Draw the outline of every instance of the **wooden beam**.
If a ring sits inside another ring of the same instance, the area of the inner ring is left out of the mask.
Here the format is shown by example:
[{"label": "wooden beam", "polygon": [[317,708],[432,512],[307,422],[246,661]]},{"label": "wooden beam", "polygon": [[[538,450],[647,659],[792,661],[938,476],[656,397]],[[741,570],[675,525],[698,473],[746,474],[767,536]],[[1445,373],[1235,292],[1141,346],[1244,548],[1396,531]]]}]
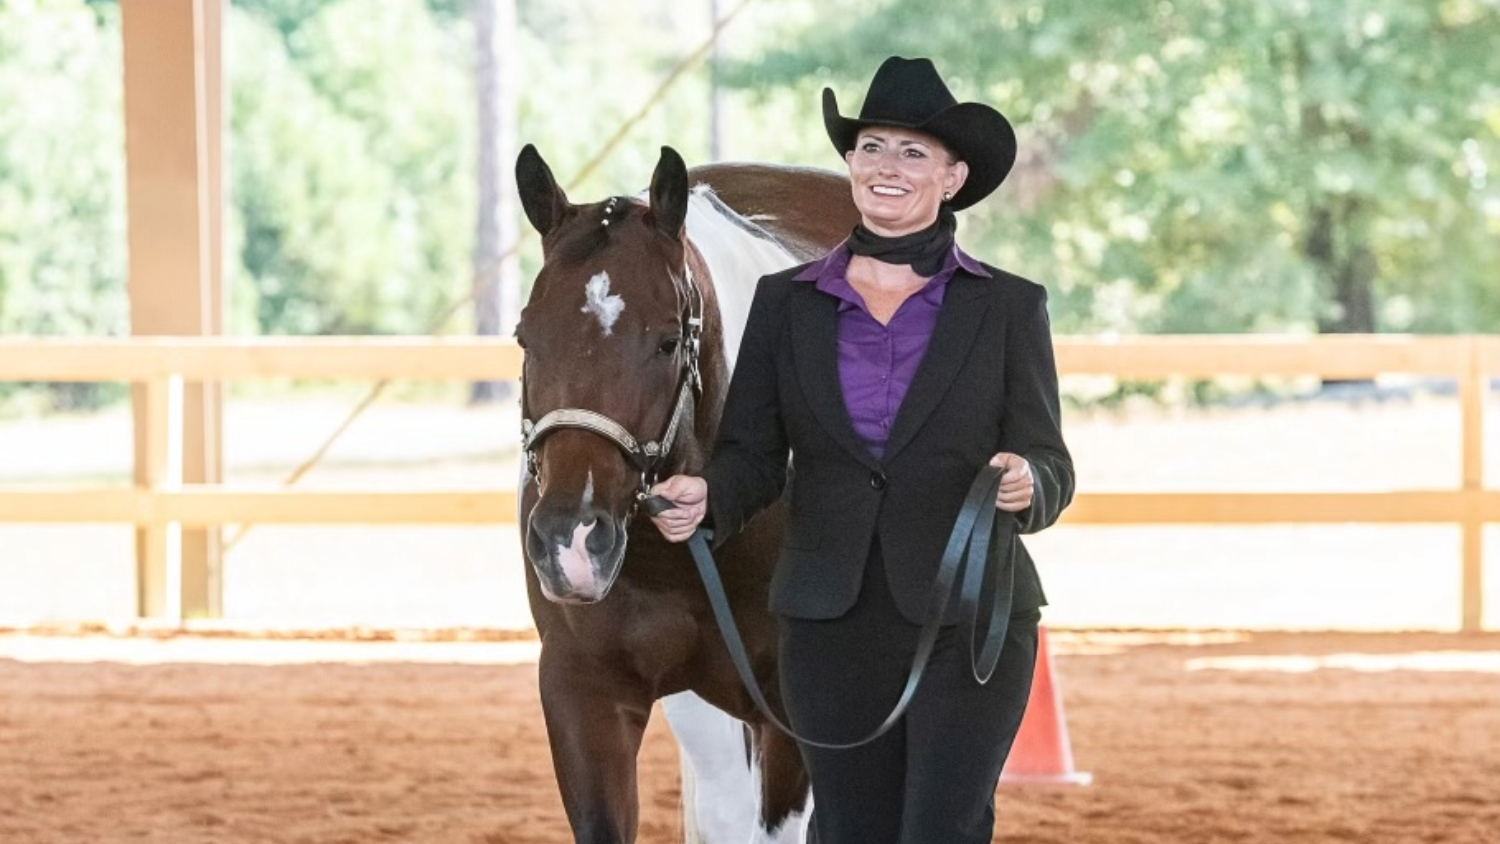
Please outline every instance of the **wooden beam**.
[{"label": "wooden beam", "polygon": [[1438,491],[1265,493],[1237,492],[1136,492],[1079,494],[1059,522],[1071,525],[1195,524],[1316,524],[1320,523],[1455,524],[1471,513],[1483,521],[1500,521],[1500,490],[1442,490]]},{"label": "wooden beam", "polygon": [[270,378],[403,378],[475,380],[520,378],[523,353],[510,338],[383,336],[379,337],[304,337],[228,338],[224,337],[50,338],[0,337],[0,381],[43,380],[105,381],[136,381],[179,374],[189,381]]},{"label": "wooden beam", "polygon": [[150,523],[151,495],[147,490],[132,487],[114,488],[66,485],[58,486],[0,488],[0,523],[24,523],[47,524],[70,523],[120,523],[140,525]]},{"label": "wooden beam", "polygon": [[[384,522],[435,524],[514,523],[516,516],[516,492],[509,490],[407,492],[403,491],[303,491],[291,489],[186,484],[157,491],[68,486],[0,488],[0,522],[133,522],[139,524],[175,521],[192,526],[246,522],[294,524],[333,523],[378,524]],[[1079,494],[1060,522],[1072,526],[1247,524],[1456,524],[1468,517],[1487,523],[1500,522],[1500,490],[1450,491],[1275,493],[1193,492]]]},{"label": "wooden beam", "polygon": [[248,522],[288,524],[515,524],[517,517],[516,493],[505,490],[411,492],[397,491],[301,491],[278,488],[252,488],[199,485],[185,485],[156,492],[135,488],[102,488],[73,486],[0,488],[0,522],[49,523],[120,522],[147,525],[177,522],[190,527]]},{"label": "wooden beam", "polygon": [[189,524],[198,525],[243,522],[289,524],[349,523],[354,524],[415,523],[424,524],[486,524],[515,523],[517,516],[517,496],[511,491],[435,492],[349,492],[337,491],[291,492],[280,489],[257,489],[213,487],[186,487],[180,491],[159,495],[155,513]]},{"label": "wooden beam", "polygon": [[[1478,339],[1471,341],[1469,360],[1459,374],[1459,396],[1461,407],[1461,435],[1462,446],[1461,487],[1467,492],[1479,492],[1484,486],[1484,451],[1485,405],[1489,380],[1483,345]],[[1477,506],[1463,511],[1461,526],[1461,629],[1466,632],[1476,632],[1482,629],[1483,611],[1483,514]]]},{"label": "wooden beam", "polygon": [[1492,335],[1484,335],[1473,338],[1479,349],[1480,371],[1491,378],[1500,378],[1500,336]]},{"label": "wooden beam", "polygon": [[[134,380],[176,373],[190,380],[212,378],[322,377],[468,379],[519,376],[523,354],[509,338],[399,336],[234,338],[177,336],[133,339],[0,337],[0,380],[62,379],[81,380]],[[1128,342],[1061,336],[1056,339],[1060,374],[1101,374],[1122,377],[1212,376],[1217,374],[1352,377],[1400,372],[1453,374],[1468,368],[1471,347],[1467,338],[1339,338],[1342,342],[1295,338],[1260,341],[1241,337],[1131,338]],[[1484,360],[1500,360],[1500,342],[1486,338],[1481,347]]]},{"label": "wooden beam", "polygon": [[1317,375],[1327,378],[1362,378],[1388,373],[1438,374],[1451,375],[1468,365],[1469,338],[1371,335],[1306,337],[1178,335],[1111,338],[1089,337],[1057,337],[1055,343],[1059,371],[1065,374],[1098,374],[1124,378],[1213,377],[1224,375],[1280,376]]},{"label": "wooden beam", "polygon": [[[147,434],[145,446],[140,456],[141,479],[138,486],[148,504],[156,499],[148,494],[179,488],[183,477],[182,431],[183,409],[183,385],[180,378],[156,378],[144,385],[144,428]],[[182,618],[182,535],[180,525],[150,517],[137,511],[138,551],[136,562],[137,607],[139,616]]]},{"label": "wooden beam", "polygon": [[[123,49],[129,267],[128,280],[132,334],[205,335],[222,331],[222,21],[224,0],[153,0],[120,3]],[[216,385],[192,384],[184,394],[183,467],[188,481],[211,483],[220,480],[221,399]],[[217,533],[200,531],[184,535],[181,592],[171,602],[190,615],[218,615],[221,605]],[[132,392],[135,405],[136,481],[143,484],[149,472],[144,463],[149,437],[145,390],[138,385]],[[146,530],[137,536],[137,558],[143,563],[158,552]]]}]

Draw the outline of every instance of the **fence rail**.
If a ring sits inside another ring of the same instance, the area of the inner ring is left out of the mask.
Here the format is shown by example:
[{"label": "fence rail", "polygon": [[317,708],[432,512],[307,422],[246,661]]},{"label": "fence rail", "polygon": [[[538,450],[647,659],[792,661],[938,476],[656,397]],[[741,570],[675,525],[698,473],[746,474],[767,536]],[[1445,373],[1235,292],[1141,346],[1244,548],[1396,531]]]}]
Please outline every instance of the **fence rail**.
[{"label": "fence rail", "polygon": [[[121,381],[144,385],[144,443],[136,458],[147,481],[130,487],[91,486],[0,488],[0,522],[115,522],[135,524],[146,532],[138,568],[145,593],[167,592],[169,573],[180,569],[172,536],[180,527],[243,523],[408,523],[441,524],[514,522],[516,515],[515,491],[328,491],[183,484],[181,471],[182,383],[270,378],[425,379],[500,380],[520,377],[521,353],[512,341],[495,339],[408,337],[230,338],[143,338],[109,339],[0,338],[0,381]],[[1484,399],[1489,377],[1500,375],[1500,336],[1418,337],[1381,335],[1298,338],[1259,336],[1192,336],[1103,338],[1061,337],[1056,340],[1059,371],[1065,375],[1093,374],[1136,379],[1238,375],[1263,377],[1296,376],[1349,379],[1399,373],[1455,378],[1460,402],[1461,484],[1455,489],[1388,492],[1142,492],[1080,493],[1063,520],[1072,525],[1329,523],[1454,524],[1462,529],[1461,629],[1482,629],[1482,526],[1500,521],[1500,490],[1484,487]],[[141,603],[148,608],[171,607],[161,596]]]}]

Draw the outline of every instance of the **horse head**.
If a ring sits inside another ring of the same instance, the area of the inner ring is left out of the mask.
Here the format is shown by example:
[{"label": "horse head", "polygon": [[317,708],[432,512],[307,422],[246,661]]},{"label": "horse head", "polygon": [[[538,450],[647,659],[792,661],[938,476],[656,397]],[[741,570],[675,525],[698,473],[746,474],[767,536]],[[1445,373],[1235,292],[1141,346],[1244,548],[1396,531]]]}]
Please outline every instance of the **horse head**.
[{"label": "horse head", "polygon": [[587,205],[572,204],[535,148],[527,144],[517,161],[517,183],[525,214],[542,238],[543,261],[516,331],[525,353],[522,383],[523,442],[533,505],[525,522],[525,550],[547,599],[565,603],[592,603],[604,598],[620,573],[638,493],[667,466],[673,442],[692,441],[705,296],[693,280],[694,255],[684,236],[689,194],[686,167],[678,153],[664,146],[646,201],[622,196]]}]

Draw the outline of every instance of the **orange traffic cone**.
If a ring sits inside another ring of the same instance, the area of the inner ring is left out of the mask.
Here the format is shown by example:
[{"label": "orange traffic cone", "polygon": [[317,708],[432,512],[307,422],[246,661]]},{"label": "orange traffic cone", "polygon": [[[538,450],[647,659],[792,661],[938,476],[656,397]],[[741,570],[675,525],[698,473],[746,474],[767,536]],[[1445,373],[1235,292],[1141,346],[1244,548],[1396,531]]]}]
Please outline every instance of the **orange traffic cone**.
[{"label": "orange traffic cone", "polygon": [[1060,695],[1054,680],[1053,666],[1045,627],[1038,627],[1038,649],[1036,670],[1026,712],[1001,777],[1001,783],[1087,786],[1092,783],[1092,774],[1076,772]]}]

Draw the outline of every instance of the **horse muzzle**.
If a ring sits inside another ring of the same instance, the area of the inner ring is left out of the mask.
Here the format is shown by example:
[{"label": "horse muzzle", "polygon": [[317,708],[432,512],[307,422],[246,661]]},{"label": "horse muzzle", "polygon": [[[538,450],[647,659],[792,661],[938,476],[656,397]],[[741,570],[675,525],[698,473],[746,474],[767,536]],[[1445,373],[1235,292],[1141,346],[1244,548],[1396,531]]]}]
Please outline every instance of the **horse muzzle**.
[{"label": "horse muzzle", "polygon": [[551,601],[566,604],[590,604],[600,601],[608,594],[622,567],[626,543],[625,527],[609,514],[600,512],[569,513],[546,510],[539,504],[527,522],[526,553],[538,577],[543,594]]}]

